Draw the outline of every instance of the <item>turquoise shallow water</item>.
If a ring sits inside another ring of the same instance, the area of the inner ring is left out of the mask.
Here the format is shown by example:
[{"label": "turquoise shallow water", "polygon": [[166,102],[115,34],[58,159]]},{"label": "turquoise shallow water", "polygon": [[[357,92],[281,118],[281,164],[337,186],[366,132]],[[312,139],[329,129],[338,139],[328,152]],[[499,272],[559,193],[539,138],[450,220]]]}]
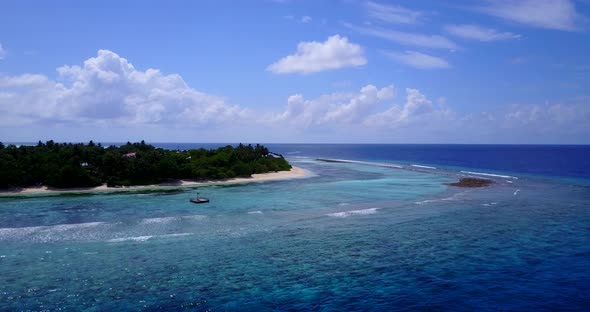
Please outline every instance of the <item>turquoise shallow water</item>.
[{"label": "turquoise shallow water", "polygon": [[355,164],[325,163],[305,158],[292,158],[291,162],[314,172],[316,176],[305,179],[230,186],[200,187],[199,192],[213,201],[208,205],[194,205],[187,201],[197,190],[187,189],[176,192],[17,198],[0,198],[0,307],[4,310],[243,310],[321,310],[330,311],[443,309],[448,310],[547,310],[564,309],[583,310],[589,306],[590,246],[590,192],[587,186],[527,179],[504,181],[485,189],[451,189],[442,183],[455,180],[452,176],[399,170]]}]

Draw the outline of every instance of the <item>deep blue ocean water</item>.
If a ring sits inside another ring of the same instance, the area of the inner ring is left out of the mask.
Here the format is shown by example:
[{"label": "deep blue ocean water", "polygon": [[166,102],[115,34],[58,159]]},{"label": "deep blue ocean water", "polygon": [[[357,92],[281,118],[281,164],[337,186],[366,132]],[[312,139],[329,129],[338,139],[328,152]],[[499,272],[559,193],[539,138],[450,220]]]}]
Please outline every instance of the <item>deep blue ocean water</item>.
[{"label": "deep blue ocean water", "polygon": [[[466,145],[456,144],[450,145],[428,144],[264,144],[274,151],[288,156],[301,155],[299,156],[334,158],[365,160],[374,161],[388,161],[402,163],[423,164],[459,168],[485,169],[494,170],[498,172],[510,172],[528,175],[543,175],[590,179],[590,145]],[[213,148],[226,145],[219,143],[200,144],[172,143],[160,143],[154,145],[168,149]]]},{"label": "deep blue ocean water", "polygon": [[[590,149],[585,146],[382,145],[324,145],[268,144],[271,150],[285,155],[293,165],[310,170],[314,176],[302,179],[224,186],[199,187],[199,192],[213,200],[208,205],[195,205],[187,202],[197,189],[110,194],[0,198],[0,310],[65,310],[114,311],[120,310],[269,311],[327,311],[492,310],[549,311],[560,310],[589,311],[590,305]],[[456,189],[443,184],[460,178],[463,171],[512,176],[494,178],[497,183],[490,187],[478,189]],[[318,157],[436,167],[422,172],[381,167],[365,164],[317,162]],[[162,148],[216,147],[218,144],[160,144]]]}]

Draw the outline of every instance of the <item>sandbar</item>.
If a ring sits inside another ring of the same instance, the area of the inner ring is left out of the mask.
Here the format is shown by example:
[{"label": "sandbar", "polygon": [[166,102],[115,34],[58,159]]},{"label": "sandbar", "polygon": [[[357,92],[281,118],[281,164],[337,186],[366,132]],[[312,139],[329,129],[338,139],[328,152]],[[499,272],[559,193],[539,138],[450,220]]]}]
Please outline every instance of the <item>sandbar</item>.
[{"label": "sandbar", "polygon": [[183,187],[193,187],[213,185],[220,185],[270,181],[296,179],[311,177],[313,174],[308,170],[298,167],[292,166],[291,171],[282,171],[259,174],[254,174],[250,177],[244,177],[219,180],[207,180],[203,181],[181,180],[163,183],[159,184],[118,187],[109,187],[105,184],[96,187],[86,188],[54,188],[45,186],[20,188],[14,189],[0,189],[0,197],[5,196],[25,195],[46,194],[75,193],[114,192],[137,191],[146,190],[173,189]]}]

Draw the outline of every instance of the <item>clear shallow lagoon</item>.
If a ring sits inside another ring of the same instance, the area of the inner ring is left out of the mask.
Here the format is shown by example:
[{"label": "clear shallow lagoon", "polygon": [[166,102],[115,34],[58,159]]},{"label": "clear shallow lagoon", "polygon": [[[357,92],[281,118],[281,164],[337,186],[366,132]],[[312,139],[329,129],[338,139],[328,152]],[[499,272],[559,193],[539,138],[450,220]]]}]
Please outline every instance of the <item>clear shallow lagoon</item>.
[{"label": "clear shallow lagoon", "polygon": [[[576,180],[541,176],[538,168],[526,170],[504,158],[492,168],[484,161],[472,166],[473,159],[457,152],[452,164],[443,162],[450,157],[441,150],[443,161],[418,159],[416,163],[445,167],[448,171],[424,173],[355,164],[326,163],[313,160],[317,156],[373,161],[405,161],[404,157],[377,149],[371,155],[365,146],[333,146],[328,150],[323,146],[278,145],[270,148],[286,155],[293,164],[313,171],[316,175],[307,179],[199,188],[199,192],[213,201],[209,204],[195,205],[187,201],[197,190],[187,189],[175,192],[10,198],[0,198],[0,310],[185,310],[332,310],[336,311],[442,309],[451,310],[586,310],[590,305],[590,193],[586,166],[579,170],[549,168],[554,176],[565,176]],[[453,189],[442,184],[454,180],[458,170],[487,169],[489,173],[511,173],[520,179],[502,179],[492,187],[481,189]],[[572,160],[589,156],[588,149],[582,149]]]}]

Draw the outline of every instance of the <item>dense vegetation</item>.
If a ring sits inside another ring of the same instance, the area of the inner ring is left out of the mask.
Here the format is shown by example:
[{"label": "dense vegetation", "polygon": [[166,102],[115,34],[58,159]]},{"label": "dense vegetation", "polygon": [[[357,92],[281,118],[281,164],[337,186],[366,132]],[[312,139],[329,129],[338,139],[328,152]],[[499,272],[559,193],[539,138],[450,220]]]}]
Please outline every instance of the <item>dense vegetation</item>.
[{"label": "dense vegetation", "polygon": [[233,147],[229,145],[215,150],[198,149],[185,151],[166,150],[149,145],[144,142],[104,147],[91,141],[87,144],[57,143],[50,141],[44,143],[40,142],[35,146],[20,146],[0,144],[0,188],[20,187],[44,185],[59,188],[96,186],[106,183],[111,186],[146,185],[181,179],[193,179],[200,180],[239,177],[248,177],[255,173],[289,170],[291,167],[282,156],[270,153],[267,148],[261,145],[240,145]]}]

